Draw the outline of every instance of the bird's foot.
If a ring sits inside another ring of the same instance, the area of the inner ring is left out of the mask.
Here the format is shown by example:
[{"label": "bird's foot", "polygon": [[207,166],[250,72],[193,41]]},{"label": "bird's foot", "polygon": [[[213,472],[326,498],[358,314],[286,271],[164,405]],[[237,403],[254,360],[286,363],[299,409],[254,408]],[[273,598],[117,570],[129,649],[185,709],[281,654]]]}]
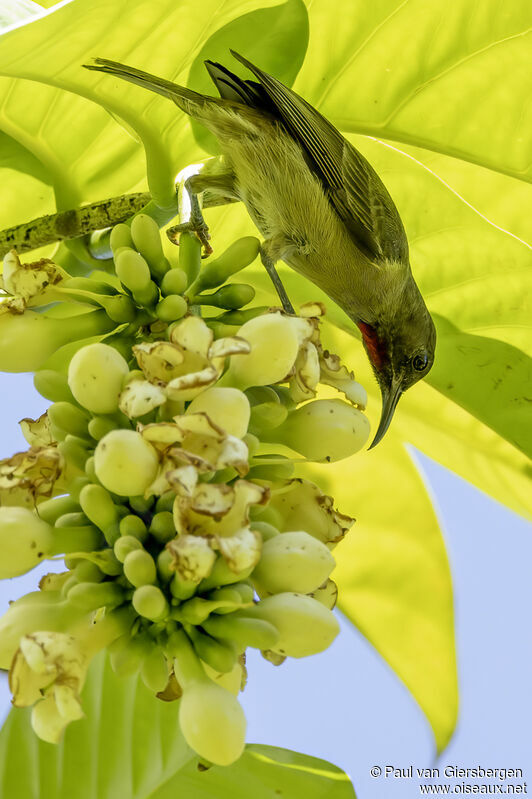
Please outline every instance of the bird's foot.
[{"label": "bird's foot", "polygon": [[195,234],[201,243],[203,248],[202,258],[208,257],[213,251],[210,241],[210,237],[209,228],[201,215],[200,220],[189,219],[190,221],[173,226],[167,229],[167,235],[172,243],[178,245],[180,234],[184,232],[190,232]]},{"label": "bird's foot", "polygon": [[191,191],[188,185],[189,181],[185,181],[185,187],[190,199],[190,213],[188,221],[173,226],[167,229],[167,235],[172,243],[178,245],[178,239],[180,234],[184,232],[190,232],[195,234],[198,238],[203,248],[202,258],[206,258],[214,251],[210,243],[210,235],[208,226],[203,216],[199,200],[197,195]]}]

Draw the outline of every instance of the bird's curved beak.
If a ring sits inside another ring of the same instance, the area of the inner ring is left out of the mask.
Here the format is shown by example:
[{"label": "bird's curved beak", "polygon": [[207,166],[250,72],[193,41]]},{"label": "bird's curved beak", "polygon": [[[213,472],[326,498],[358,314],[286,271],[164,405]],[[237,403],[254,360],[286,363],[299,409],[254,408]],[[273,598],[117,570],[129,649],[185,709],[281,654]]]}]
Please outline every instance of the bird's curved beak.
[{"label": "bird's curved beak", "polygon": [[401,378],[392,380],[389,386],[385,385],[381,385],[382,403],[381,417],[377,431],[369,449],[375,447],[382,439],[387,431],[393,417],[396,406],[403,392],[402,387]]}]

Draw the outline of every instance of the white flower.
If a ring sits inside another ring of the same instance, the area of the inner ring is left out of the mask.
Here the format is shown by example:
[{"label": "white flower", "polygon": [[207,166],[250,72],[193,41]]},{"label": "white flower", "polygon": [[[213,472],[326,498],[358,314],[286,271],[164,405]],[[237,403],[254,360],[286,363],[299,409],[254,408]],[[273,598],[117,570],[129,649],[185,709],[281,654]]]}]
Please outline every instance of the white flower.
[{"label": "white flower", "polygon": [[35,705],[32,715],[32,725],[37,735],[44,740],[53,743],[58,743],[68,722],[81,718],[83,713],[79,696],[85,680],[88,664],[88,660],[75,637],[57,632],[35,632],[22,638],[9,672],[9,683],[13,696],[13,706],[20,707]]}]

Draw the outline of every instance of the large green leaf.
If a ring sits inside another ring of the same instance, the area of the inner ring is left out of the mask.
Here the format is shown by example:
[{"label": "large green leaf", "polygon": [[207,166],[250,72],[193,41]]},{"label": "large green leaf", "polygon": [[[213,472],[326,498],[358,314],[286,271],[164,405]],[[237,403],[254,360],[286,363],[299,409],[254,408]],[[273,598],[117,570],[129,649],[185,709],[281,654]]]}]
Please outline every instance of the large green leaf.
[{"label": "large green leaf", "polygon": [[286,796],[292,799],[356,799],[352,783],[343,771],[323,760],[276,747],[260,745],[248,745],[242,757],[230,768],[213,768],[206,772],[198,772],[196,763],[190,761],[175,778],[153,794],[153,799],[175,799],[178,790],[184,796],[196,799],[249,799],[250,795],[256,799],[268,799],[279,796]]},{"label": "large green leaf", "polygon": [[530,158],[532,110],[529,103],[530,50],[532,43],[530,5],[528,0],[484,0],[477,2],[458,0],[448,3],[443,0],[377,0],[371,3],[338,0],[332,14],[329,0],[309,0],[310,37],[309,50],[311,57],[306,62],[294,87],[345,131],[362,132],[432,149],[528,180],[532,179]]},{"label": "large green leaf", "polygon": [[164,799],[178,795],[222,799],[243,799],[252,795],[260,799],[274,794],[315,799],[355,799],[354,789],[346,773],[326,762],[287,750],[250,745],[241,759],[231,767],[213,767],[207,771],[198,770],[198,758],[182,739],[178,723],[178,702],[167,703],[157,700],[144,686],[138,677],[118,678],[112,671],[106,659],[100,655],[92,664],[82,697],[86,718],[69,726],[60,745],[47,744],[37,739],[30,726],[30,710],[13,710],[0,733],[0,795],[14,799],[126,799]]},{"label": "large green leaf", "polygon": [[[194,0],[183,0],[178,4],[170,0],[113,0],[75,0],[42,19],[4,34],[0,62],[0,74],[40,82],[39,90],[21,81],[0,80],[0,127],[28,148],[45,166],[54,182],[58,207],[64,209],[91,199],[101,199],[106,193],[137,189],[144,178],[142,151],[136,140],[112,121],[102,107],[87,101],[95,100],[124,121],[128,129],[141,138],[146,153],[150,190],[161,207],[174,205],[173,178],[179,169],[203,155],[191,136],[188,121],[173,105],[144,90],[84,70],[81,65],[98,55],[148,67],[154,72],[186,85],[190,68],[200,54],[218,57],[230,36],[266,65],[300,63],[306,47],[307,19],[302,0],[290,0],[280,5],[273,0],[204,0],[199,14]],[[272,56],[271,30],[282,29],[284,60]],[[205,52],[205,45],[215,33],[212,51]]]},{"label": "large green leaf", "polygon": [[[371,4],[343,1],[309,0],[310,36],[307,57],[294,86],[346,131],[370,133],[388,141],[353,139],[381,173],[399,207],[410,238],[414,271],[437,320],[439,339],[436,365],[429,378],[403,398],[390,433],[378,448],[321,473],[332,475],[331,488],[343,509],[357,517],[356,531],[338,548],[342,607],[395,668],[429,717],[440,749],[453,730],[457,706],[450,575],[440,533],[426,491],[403,450],[406,440],[522,514],[531,508],[525,427],[531,393],[524,386],[530,375],[528,355],[530,314],[525,305],[530,248],[523,240],[529,227],[530,187],[508,175],[527,176],[530,129],[526,115],[527,0],[473,4],[468,0],[428,4],[420,0],[379,0]],[[172,177],[179,168],[205,154],[176,107],[135,87],[82,71],[79,64],[96,55],[122,60],[201,89],[200,59],[210,56],[231,63],[221,52],[229,43],[290,82],[308,36],[301,2],[205,1],[198,15],[196,3],[156,0],[75,0],[49,16],[3,37],[0,55],[0,81],[0,128],[18,144],[15,174],[8,172],[9,201],[0,208],[0,226],[26,221],[29,211],[23,200],[35,179],[47,190],[40,213],[54,210],[47,183],[53,184],[59,208],[144,186],[144,165],[141,145],[127,132],[134,128],[146,147],[151,190],[162,205],[172,203]],[[331,348],[340,351],[370,390],[370,417],[376,421],[380,402],[364,355],[348,318],[328,303],[331,322],[324,334]],[[242,209],[234,207],[210,214],[216,249],[252,228]],[[292,297],[301,301],[320,296],[318,291],[285,269],[281,270]],[[253,274],[260,300],[272,301],[271,289],[261,269]],[[271,31],[282,18],[283,46],[272,46]],[[113,119],[89,99],[101,102],[115,115]]]}]

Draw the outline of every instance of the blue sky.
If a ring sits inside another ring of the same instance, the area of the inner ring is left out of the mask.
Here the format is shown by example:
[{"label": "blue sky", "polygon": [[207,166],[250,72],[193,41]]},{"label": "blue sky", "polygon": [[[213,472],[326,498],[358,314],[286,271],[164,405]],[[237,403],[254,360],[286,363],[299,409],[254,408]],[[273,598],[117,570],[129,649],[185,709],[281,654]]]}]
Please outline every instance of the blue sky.
[{"label": "blue sky", "polygon": [[[330,760],[348,771],[355,784],[359,799],[412,799],[419,794],[419,779],[374,778],[369,774],[372,767],[418,768],[451,765],[492,768],[522,768],[523,780],[509,780],[507,784],[529,781],[532,794],[532,751],[530,746],[532,727],[532,626],[530,622],[532,603],[532,526],[424,456],[416,455],[435,496],[449,555],[454,582],[461,705],[458,728],[446,752],[436,761],[431,733],[419,708],[391,670],[352,625],[342,619],[342,632],[330,649],[323,654],[273,667],[252,650],[248,660],[249,684],[241,698],[248,718],[248,741],[290,748]],[[0,456],[6,456],[26,447],[17,423],[21,416],[38,416],[48,404],[34,391],[31,375],[3,375],[1,396],[2,440]],[[35,587],[38,579],[36,571],[20,579],[0,582],[0,612],[6,608],[8,600]],[[10,704],[7,683],[0,681],[0,712],[6,713]],[[468,780],[481,786],[483,780]]]}]

